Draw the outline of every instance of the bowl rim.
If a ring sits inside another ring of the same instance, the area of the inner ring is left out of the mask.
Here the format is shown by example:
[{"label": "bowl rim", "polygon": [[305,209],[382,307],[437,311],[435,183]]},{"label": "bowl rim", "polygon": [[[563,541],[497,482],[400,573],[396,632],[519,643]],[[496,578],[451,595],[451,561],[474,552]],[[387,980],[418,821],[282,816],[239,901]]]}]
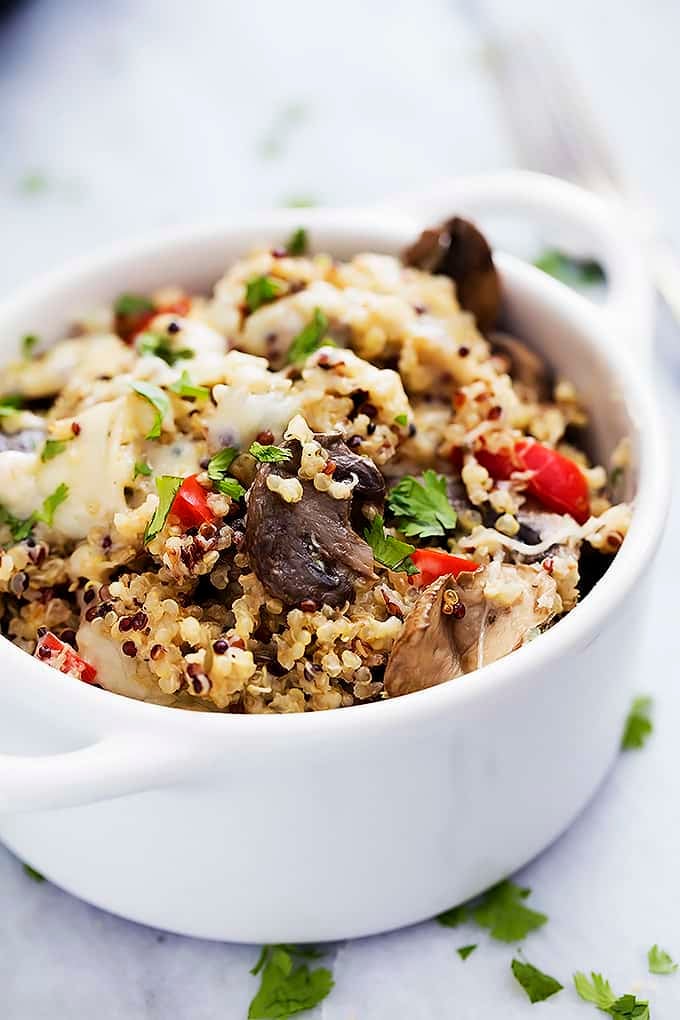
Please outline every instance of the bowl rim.
[{"label": "bowl rim", "polygon": [[[26,677],[26,687],[62,708],[68,703],[97,718],[100,724],[125,719],[129,728],[181,726],[185,730],[197,730],[203,735],[224,733],[223,727],[230,727],[230,736],[246,742],[328,735],[337,728],[354,732],[411,724],[422,718],[444,715],[510,690],[523,674],[545,669],[553,661],[586,646],[604,626],[649,567],[661,537],[670,501],[669,443],[649,379],[617,349],[605,317],[587,299],[514,256],[497,251],[493,254],[505,287],[551,304],[557,313],[569,319],[581,338],[603,358],[620,388],[628,415],[637,424],[639,441],[639,478],[631,529],[606,572],[587,597],[537,640],[463,677],[402,697],[329,711],[280,714],[237,714],[176,709],[77,683],[29,655],[4,636],[0,641],[0,659]],[[319,208],[255,214],[231,223],[180,228],[119,244],[75,260],[56,271],[43,275],[0,304],[0,324],[26,305],[49,297],[82,278],[85,293],[88,278],[141,257],[153,258],[170,248],[181,250],[222,241],[227,246],[238,232],[255,233],[265,231],[269,237],[301,223],[334,234],[345,243],[362,232],[378,232],[393,239],[411,235],[415,228],[415,217],[384,210],[332,210]]]}]

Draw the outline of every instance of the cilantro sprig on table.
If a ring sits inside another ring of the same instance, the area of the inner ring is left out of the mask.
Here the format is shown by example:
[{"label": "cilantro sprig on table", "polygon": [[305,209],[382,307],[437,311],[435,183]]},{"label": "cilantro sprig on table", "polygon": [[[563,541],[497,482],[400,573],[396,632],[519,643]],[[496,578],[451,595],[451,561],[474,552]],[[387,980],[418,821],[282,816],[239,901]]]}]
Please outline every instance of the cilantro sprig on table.
[{"label": "cilantro sprig on table", "polygon": [[584,972],[576,972],[573,978],[575,988],[581,999],[594,1005],[600,1010],[619,1020],[651,1020],[648,1001],[638,1000],[635,995],[629,993],[619,997],[615,995],[609,982],[599,973],[591,972],[590,979]]},{"label": "cilantro sprig on table", "polygon": [[431,469],[423,471],[422,482],[409,475],[404,476],[390,492],[387,500],[388,506],[397,519],[397,527],[408,537],[425,537],[443,536],[456,525],[457,515],[448,497],[446,479]]},{"label": "cilantro sprig on table", "polygon": [[653,974],[662,975],[670,974],[677,971],[679,965],[673,961],[672,957],[655,943],[649,950],[647,955],[648,961],[649,972]]},{"label": "cilantro sprig on table", "polygon": [[415,574],[418,570],[411,559],[411,554],[415,551],[415,547],[386,533],[382,516],[377,514],[364,532],[364,537],[373,552],[374,559],[384,566],[396,572],[405,572],[410,575]]},{"label": "cilantro sprig on table", "polygon": [[651,698],[647,696],[641,696],[634,700],[626,720],[621,742],[622,750],[638,749],[642,748],[653,731],[653,724],[651,718],[651,712],[653,703]]},{"label": "cilantro sprig on table", "polygon": [[523,959],[513,958],[511,965],[511,970],[514,976],[526,993],[531,1003],[544,1001],[562,990],[564,986],[555,978],[541,971],[536,967]]},{"label": "cilantro sprig on table", "polygon": [[260,986],[249,1007],[248,1020],[272,1020],[276,1018],[285,1018],[313,1008],[326,998],[334,984],[331,971],[321,966],[312,970],[304,959],[316,959],[322,955],[316,949],[291,945],[265,945],[257,962],[251,971],[253,975],[261,974]]},{"label": "cilantro sprig on table", "polygon": [[525,902],[532,890],[522,887],[509,880],[504,880],[485,892],[481,897],[470,902],[450,909],[437,916],[436,920],[442,925],[448,927],[455,927],[467,920],[473,920],[482,927],[488,929],[491,937],[504,942],[519,942],[529,933],[545,924],[548,919],[546,915],[528,907]]}]

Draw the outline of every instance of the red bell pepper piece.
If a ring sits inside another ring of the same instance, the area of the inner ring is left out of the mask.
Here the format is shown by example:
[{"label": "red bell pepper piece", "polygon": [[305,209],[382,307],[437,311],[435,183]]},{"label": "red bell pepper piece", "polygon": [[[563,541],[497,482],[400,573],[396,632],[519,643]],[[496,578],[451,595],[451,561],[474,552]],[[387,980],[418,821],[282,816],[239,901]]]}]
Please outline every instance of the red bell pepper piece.
[{"label": "red bell pepper piece", "polygon": [[211,522],[215,520],[215,515],[208,505],[208,493],[198,481],[196,475],[190,475],[183,481],[174,498],[171,508],[171,512],[178,517],[182,525],[186,528],[197,526],[205,522]]},{"label": "red bell pepper piece", "polygon": [[473,572],[478,569],[479,564],[466,558],[447,553],[441,550],[428,548],[420,548],[411,554],[412,561],[419,570],[418,574],[412,575],[411,582],[417,586],[427,586],[439,577],[445,575],[456,577],[463,572]]},{"label": "red bell pepper piece", "polygon": [[38,638],[34,655],[42,661],[66,674],[89,684],[95,684],[97,675],[96,668],[79,656],[71,646],[62,641],[52,632],[48,631]]},{"label": "red bell pepper piece", "polygon": [[526,483],[527,492],[534,496],[547,508],[556,512],[569,514],[580,524],[585,523],[590,513],[588,484],[577,464],[553,449],[531,440],[520,440],[512,448],[493,453],[483,448],[474,455],[494,479],[509,479],[514,472],[532,471]]}]

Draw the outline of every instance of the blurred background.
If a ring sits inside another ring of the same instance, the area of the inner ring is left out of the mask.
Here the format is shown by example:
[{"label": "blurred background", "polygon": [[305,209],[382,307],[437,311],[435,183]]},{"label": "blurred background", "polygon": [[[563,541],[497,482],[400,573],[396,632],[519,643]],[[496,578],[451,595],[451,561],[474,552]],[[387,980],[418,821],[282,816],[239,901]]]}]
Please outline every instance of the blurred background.
[{"label": "blurred background", "polygon": [[[342,5],[309,0],[193,0],[185,5],[167,0],[0,0],[0,298],[41,271],[102,244],[180,222],[223,220],[247,208],[324,203],[359,205],[427,185],[435,177],[517,166],[548,170],[633,199],[627,213],[643,233],[680,243],[680,139],[674,106],[680,90],[680,6],[676,0],[573,0],[559,5],[539,0],[343,0]],[[565,978],[576,969],[601,969],[622,989],[635,984],[654,999],[653,1020],[676,1020],[680,998],[680,976],[649,980],[644,963],[645,948],[658,941],[680,958],[675,778],[680,695],[653,664],[677,659],[674,549],[680,523],[674,517],[659,561],[648,672],[640,689],[656,698],[655,734],[644,754],[624,755],[598,797],[568,834],[520,875],[552,922],[532,943],[532,961]],[[32,882],[14,858],[0,850],[0,1010],[3,1020],[167,1020],[230,1020],[246,1016],[255,981],[247,974],[258,953],[253,947],[210,944],[154,932],[99,912],[49,885]],[[506,947],[489,944],[464,965],[455,957],[456,935],[432,923],[330,950],[336,988],[316,1016],[329,1020],[427,1020],[525,1017],[531,1007],[508,976]],[[571,990],[542,1008],[557,1020],[589,1013]],[[678,331],[666,316],[660,331],[666,365],[677,366]],[[670,410],[679,399],[665,368],[659,372],[660,397]]]}]

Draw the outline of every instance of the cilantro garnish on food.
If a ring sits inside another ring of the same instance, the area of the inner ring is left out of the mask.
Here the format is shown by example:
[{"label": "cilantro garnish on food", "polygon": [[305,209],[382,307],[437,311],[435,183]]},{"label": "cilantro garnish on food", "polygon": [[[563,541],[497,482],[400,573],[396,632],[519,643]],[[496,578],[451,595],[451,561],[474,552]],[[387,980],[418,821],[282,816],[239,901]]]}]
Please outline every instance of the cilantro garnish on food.
[{"label": "cilantro garnish on food", "polygon": [[448,498],[445,477],[436,474],[434,470],[426,469],[422,477],[422,483],[410,475],[406,476],[390,491],[387,502],[390,509],[397,519],[397,526],[408,537],[422,537],[443,536],[447,530],[452,530],[456,526],[457,515]]},{"label": "cilantro garnish on food", "polygon": [[134,294],[121,294],[116,300],[114,304],[114,312],[116,316],[126,317],[152,313],[155,311],[155,305],[148,297]]},{"label": "cilantro garnish on food", "polygon": [[511,963],[511,969],[514,976],[526,993],[532,1003],[544,1001],[563,989],[563,985],[555,978],[541,971],[530,963],[514,958]]},{"label": "cilantro garnish on food", "polygon": [[136,344],[139,354],[156,356],[167,363],[171,367],[175,365],[177,361],[192,359],[196,354],[191,348],[173,349],[166,334],[149,331],[144,331],[138,335]]},{"label": "cilantro garnish on food", "polygon": [[634,700],[627,717],[621,742],[621,748],[625,750],[642,748],[653,731],[653,725],[651,720],[652,700],[649,696],[641,696]]},{"label": "cilantro garnish on food", "polygon": [[572,287],[583,286],[591,286],[605,281],[605,273],[600,263],[593,259],[575,257],[554,249],[547,249],[533,262],[537,268]]},{"label": "cilantro garnish on food", "polygon": [[22,397],[18,395],[13,396],[9,395],[0,399],[0,417],[8,416],[14,414],[21,409],[23,402]]},{"label": "cilantro garnish on food", "polygon": [[166,521],[175,497],[184,479],[176,476],[164,475],[156,478],[156,486],[159,502],[150,521],[147,525],[144,535],[144,543],[148,544],[162,529]]},{"label": "cilantro garnish on food", "polygon": [[384,566],[396,572],[405,572],[410,575],[419,572],[410,557],[415,550],[414,546],[390,536],[385,532],[383,519],[382,515],[376,515],[369,526],[364,530],[364,537],[371,548],[375,560]]},{"label": "cilantro garnish on food", "polygon": [[239,499],[245,494],[245,489],[236,479],[227,477],[227,473],[238,452],[234,447],[226,447],[211,458],[208,464],[207,473],[214,486],[222,493],[234,499]]},{"label": "cilantro garnish on food", "polygon": [[39,344],[39,336],[32,334],[27,334],[22,337],[21,344],[21,348],[22,356],[26,359],[30,359],[33,355],[35,347]]},{"label": "cilantro garnish on food", "polygon": [[151,476],[152,472],[151,467],[144,461],[136,461],[134,467],[134,479],[140,476],[147,477]]},{"label": "cilantro garnish on food", "polygon": [[315,958],[320,955],[317,951],[291,945],[264,946],[255,967],[250,971],[254,975],[261,974],[260,986],[249,1007],[248,1020],[269,1020],[273,1018],[285,1018],[313,1008],[327,997],[334,985],[331,971],[321,966],[311,971],[307,963],[300,961],[305,958]]},{"label": "cilantro garnish on food", "polygon": [[305,326],[298,335],[294,338],[288,351],[287,359],[289,363],[296,364],[304,361],[320,347],[324,345],[335,346],[332,340],[325,336],[328,328],[328,319],[322,310],[317,307],[314,311],[312,321]]},{"label": "cilantro garnish on food", "polygon": [[292,256],[298,256],[306,253],[308,245],[308,238],[306,229],[301,227],[295,230],[286,243],[286,253]]},{"label": "cilantro garnish on food", "polygon": [[135,381],[130,384],[132,389],[153,407],[156,413],[152,427],[145,437],[147,439],[156,439],[161,436],[162,424],[163,420],[169,409],[169,399],[165,393],[156,385],[142,381]]},{"label": "cilantro garnish on food", "polygon": [[402,427],[406,427],[408,423],[408,418],[407,414],[403,413],[402,414],[396,415],[394,419],[394,422]]},{"label": "cilantro garnish on food", "polygon": [[69,488],[65,483],[61,483],[44,501],[40,511],[35,511],[26,519],[22,520],[14,516],[4,507],[0,506],[0,524],[7,524],[12,538],[15,542],[23,541],[30,536],[35,526],[41,522],[51,527],[53,523],[55,510],[68,498]]},{"label": "cilantro garnish on food", "polygon": [[23,863],[23,869],[26,875],[31,879],[37,883],[42,883],[46,881],[45,877],[39,872],[27,863]]},{"label": "cilantro garnish on food", "polygon": [[673,973],[678,970],[678,964],[674,962],[670,955],[655,944],[648,950],[648,964],[650,973],[660,975]]},{"label": "cilantro garnish on food", "polygon": [[64,451],[70,439],[66,440],[59,440],[47,439],[44,444],[41,454],[41,461],[46,462],[52,459]]},{"label": "cilantro garnish on food", "polygon": [[279,463],[291,459],[292,454],[290,450],[274,445],[264,445],[256,441],[250,445],[249,452],[257,461],[265,463]]},{"label": "cilantro garnish on food", "polygon": [[463,946],[459,947],[456,951],[462,960],[466,960],[476,949],[478,947],[477,944],[470,944]]},{"label": "cilantro garnish on food", "polygon": [[245,300],[248,308],[252,313],[264,305],[270,303],[279,297],[284,287],[283,283],[273,277],[265,275],[261,275],[246,282],[246,293]]},{"label": "cilantro garnish on food", "polygon": [[638,1000],[635,995],[629,993],[617,998],[613,991],[609,982],[599,973],[591,972],[590,979],[583,972],[576,972],[574,976],[574,984],[577,992],[584,1001],[594,1004],[598,1009],[619,1020],[650,1020],[649,1005],[647,1001]]},{"label": "cilantro garnish on food", "polygon": [[182,371],[180,378],[170,385],[169,389],[180,396],[186,398],[207,399],[210,395],[210,388],[203,386],[194,384],[191,379],[186,369]]}]

